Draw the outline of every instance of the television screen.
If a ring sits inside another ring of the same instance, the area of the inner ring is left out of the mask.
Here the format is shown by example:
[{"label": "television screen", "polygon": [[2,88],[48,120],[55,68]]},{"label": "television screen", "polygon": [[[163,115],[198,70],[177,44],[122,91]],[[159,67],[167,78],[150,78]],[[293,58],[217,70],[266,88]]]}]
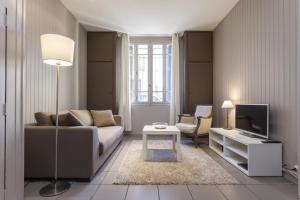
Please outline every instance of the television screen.
[{"label": "television screen", "polygon": [[255,135],[266,138],[268,138],[269,126],[269,105],[265,104],[249,104],[245,105],[240,104],[236,105],[236,117],[235,121],[236,125],[236,128],[241,130],[247,133]]}]

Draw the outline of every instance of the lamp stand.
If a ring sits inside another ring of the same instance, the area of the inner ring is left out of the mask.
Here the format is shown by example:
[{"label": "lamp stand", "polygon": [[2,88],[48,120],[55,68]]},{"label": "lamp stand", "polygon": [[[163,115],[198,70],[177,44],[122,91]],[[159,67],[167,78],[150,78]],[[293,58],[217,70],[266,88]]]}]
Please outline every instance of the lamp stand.
[{"label": "lamp stand", "polygon": [[55,142],[55,171],[54,180],[49,184],[43,187],[39,192],[41,196],[46,197],[50,197],[59,195],[67,191],[70,187],[71,186],[70,183],[63,181],[58,181],[58,174],[57,170],[58,166],[57,162],[58,152],[58,119],[59,99],[59,86],[60,70],[60,66],[58,65],[56,66],[57,72],[57,79],[56,98],[56,123]]},{"label": "lamp stand", "polygon": [[223,129],[230,130],[232,129],[230,128],[229,127],[229,121],[228,108],[226,108],[226,127]]}]

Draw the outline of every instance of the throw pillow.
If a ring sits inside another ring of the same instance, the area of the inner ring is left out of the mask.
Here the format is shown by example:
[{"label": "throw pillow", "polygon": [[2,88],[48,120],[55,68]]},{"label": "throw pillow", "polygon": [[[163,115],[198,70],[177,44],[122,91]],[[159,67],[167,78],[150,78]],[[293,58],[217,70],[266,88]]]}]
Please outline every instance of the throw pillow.
[{"label": "throw pillow", "polygon": [[[58,114],[58,125],[61,126],[81,126],[81,122],[72,114],[69,112],[63,112]],[[55,114],[51,116],[53,124],[56,125],[56,116]]]},{"label": "throw pillow", "polygon": [[70,110],[70,113],[78,120],[82,127],[83,126],[92,126],[93,124],[93,119],[90,112],[87,110]]},{"label": "throw pillow", "polygon": [[36,121],[38,126],[52,126],[54,125],[52,121],[51,116],[54,114],[51,112],[36,112],[34,115]]},{"label": "throw pillow", "polygon": [[111,110],[103,110],[101,111],[91,110],[91,113],[94,120],[94,125],[98,127],[113,126],[117,125],[116,124]]}]

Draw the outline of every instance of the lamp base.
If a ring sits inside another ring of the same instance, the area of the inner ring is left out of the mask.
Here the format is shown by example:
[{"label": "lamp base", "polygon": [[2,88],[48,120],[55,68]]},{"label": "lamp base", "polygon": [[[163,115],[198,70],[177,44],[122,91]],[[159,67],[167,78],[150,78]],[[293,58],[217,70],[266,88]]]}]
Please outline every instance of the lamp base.
[{"label": "lamp base", "polygon": [[55,181],[45,186],[39,191],[40,195],[40,196],[45,197],[50,197],[59,195],[67,191],[70,187],[71,186],[70,183],[62,181]]}]

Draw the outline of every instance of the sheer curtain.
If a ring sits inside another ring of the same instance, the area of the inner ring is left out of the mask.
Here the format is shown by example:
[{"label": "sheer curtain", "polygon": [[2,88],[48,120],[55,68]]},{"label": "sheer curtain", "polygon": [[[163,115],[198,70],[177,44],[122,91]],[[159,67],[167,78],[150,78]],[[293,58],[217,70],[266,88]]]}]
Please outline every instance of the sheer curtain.
[{"label": "sheer curtain", "polygon": [[130,89],[131,91],[130,80],[130,76],[129,55],[129,38],[128,34],[122,34],[121,39],[121,77],[120,92],[119,109],[119,113],[123,118],[124,125],[125,129],[125,131],[131,131],[132,129],[131,112]]},{"label": "sheer curtain", "polygon": [[174,125],[176,123],[177,115],[180,114],[180,94],[179,75],[179,33],[178,35],[177,33],[172,35],[172,58],[171,77],[171,93],[170,112],[170,125]]}]

